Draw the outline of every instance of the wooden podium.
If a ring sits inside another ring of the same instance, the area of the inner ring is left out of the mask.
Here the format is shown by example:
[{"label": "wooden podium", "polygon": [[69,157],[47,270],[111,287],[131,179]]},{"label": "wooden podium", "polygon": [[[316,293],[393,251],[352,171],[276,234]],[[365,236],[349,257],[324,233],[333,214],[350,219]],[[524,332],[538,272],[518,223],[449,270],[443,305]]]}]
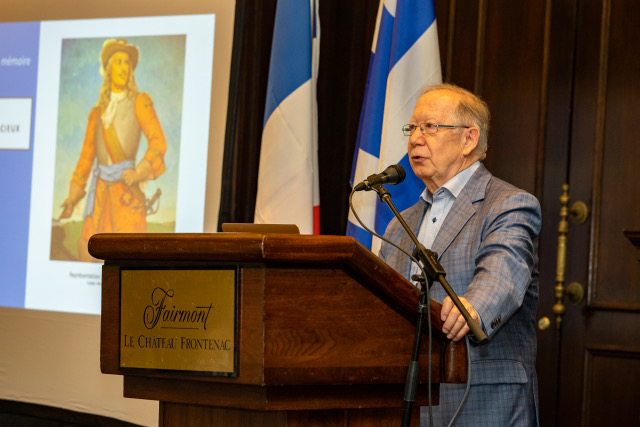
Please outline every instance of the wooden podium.
[{"label": "wooden podium", "polygon": [[[412,354],[419,297],[409,282],[350,237],[235,233],[195,234],[98,234],[89,239],[89,253],[104,262],[102,279],[101,372],[124,376],[124,397],[158,400],[160,404],[160,425],[257,426],[396,426],[400,424],[407,368]],[[122,301],[121,282],[124,271],[132,269],[145,270],[217,269],[230,268],[237,272],[237,331],[235,374],[226,376],[158,369],[127,369],[121,365],[123,338],[120,325]],[[441,334],[440,305],[431,300],[430,314],[433,330],[432,357],[432,404],[438,403],[439,382],[459,382],[466,381],[466,350],[463,342],[453,343]],[[428,338],[423,336],[420,366],[420,383],[413,412],[412,425],[418,426],[418,406],[427,404]]]}]

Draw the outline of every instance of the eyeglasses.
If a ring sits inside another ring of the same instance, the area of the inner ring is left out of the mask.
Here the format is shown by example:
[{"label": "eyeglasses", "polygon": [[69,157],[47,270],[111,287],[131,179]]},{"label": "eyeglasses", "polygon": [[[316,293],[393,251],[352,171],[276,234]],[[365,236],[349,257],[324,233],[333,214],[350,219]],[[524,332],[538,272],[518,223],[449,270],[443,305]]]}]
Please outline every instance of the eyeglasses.
[{"label": "eyeglasses", "polygon": [[469,126],[440,125],[434,123],[427,122],[423,123],[420,123],[419,126],[412,124],[407,124],[402,127],[403,134],[406,136],[411,136],[415,130],[419,127],[423,134],[436,134],[440,128],[452,129],[457,128],[469,128]]}]

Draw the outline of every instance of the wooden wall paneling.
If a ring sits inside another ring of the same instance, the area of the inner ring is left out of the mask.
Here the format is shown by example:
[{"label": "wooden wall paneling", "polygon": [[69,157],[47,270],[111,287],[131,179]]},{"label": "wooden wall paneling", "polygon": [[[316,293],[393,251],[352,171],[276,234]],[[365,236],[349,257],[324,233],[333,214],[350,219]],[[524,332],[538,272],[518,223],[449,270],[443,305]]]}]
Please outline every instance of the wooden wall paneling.
[{"label": "wooden wall paneling", "polygon": [[602,198],[602,185],[604,138],[605,116],[607,92],[607,77],[610,23],[610,0],[603,0],[600,16],[599,47],[593,51],[596,65],[594,67],[595,75],[590,88],[584,88],[594,92],[596,96],[596,106],[592,137],[585,146],[591,146],[592,155],[591,204],[590,208],[591,220],[590,237],[589,272],[587,286],[588,303],[592,302],[595,289],[599,258],[598,252],[600,248],[600,222]]},{"label": "wooden wall paneling", "polygon": [[[589,426],[616,425],[628,425],[631,420],[640,420],[640,407],[637,403],[636,393],[632,392],[638,388],[637,380],[640,376],[640,348],[628,345],[604,347],[600,346],[586,348],[584,360],[584,386],[582,398],[582,425]],[[612,388],[611,377],[620,379]],[[613,393],[615,399],[610,398]]]},{"label": "wooden wall paneling", "polygon": [[454,1],[450,3],[446,1],[436,1],[436,13],[440,12],[443,15],[436,15],[438,22],[438,33],[443,76],[443,81],[454,83],[470,90],[475,91],[476,76],[478,72],[477,67],[478,48],[477,44],[478,36],[478,23],[480,11],[478,2],[466,2]]},{"label": "wooden wall paneling", "polygon": [[[541,188],[537,193],[542,205],[543,225],[539,241],[539,269],[540,273],[538,317],[547,317],[554,323],[553,305],[557,302],[554,293],[556,273],[559,213],[560,207],[561,184],[568,182],[568,168],[569,142],[571,138],[571,110],[573,91],[574,61],[577,4],[575,0],[554,1],[548,9],[549,21],[546,49],[547,90],[546,101],[543,105],[545,115],[543,164],[540,172]],[[536,368],[539,382],[539,406],[540,426],[554,426],[558,409],[556,399],[559,364],[559,344],[560,334],[553,325],[547,330],[538,332],[538,351]],[[574,225],[570,226],[569,241],[573,238]]]},{"label": "wooden wall paneling", "polygon": [[515,2],[507,1],[489,2],[487,9],[486,30],[484,49],[482,92],[491,109],[493,117],[489,141],[489,151],[485,164],[494,174],[532,193],[536,191],[538,149],[540,142],[540,121],[543,116],[542,95],[545,89],[542,85],[543,79],[546,3],[538,1]]},{"label": "wooden wall paneling", "polygon": [[581,270],[575,272],[588,288],[588,302],[591,307],[634,310],[640,310],[640,291],[636,285],[640,280],[640,266],[633,262],[634,254],[621,231],[640,223],[640,198],[624,184],[637,180],[637,168],[628,159],[637,158],[640,151],[633,137],[636,121],[634,112],[638,102],[629,90],[640,85],[638,72],[637,45],[628,42],[640,34],[634,26],[625,23],[629,14],[638,12],[638,3],[628,1],[604,2],[585,6],[582,14],[584,21],[580,31],[578,63],[576,81],[577,89],[576,94],[571,181],[577,183],[590,183],[590,185],[573,186],[573,199],[586,201],[591,208],[590,231],[578,236],[575,257],[589,259],[589,270],[585,264],[575,266]]},{"label": "wooden wall paneling", "polygon": [[629,159],[640,159],[640,147],[635,136],[637,125],[637,113],[640,109],[640,102],[637,95],[640,91],[640,48],[628,41],[640,39],[640,27],[636,25],[624,25],[629,16],[640,16],[640,3],[628,1],[619,1],[610,3],[604,16],[606,32],[601,39],[601,80],[606,87],[602,101],[602,114],[598,116],[598,132],[597,136],[593,196],[594,221],[599,221],[593,231],[591,262],[593,268],[589,280],[589,306],[612,309],[640,310],[640,263],[634,262],[635,254],[621,230],[635,227],[640,228],[640,193],[626,183],[637,183],[638,171],[637,163]]},{"label": "wooden wall paneling", "polygon": [[437,23],[439,49],[439,53],[442,70],[442,78],[444,82],[450,81],[450,77],[451,61],[453,57],[450,53],[452,49],[453,42],[455,13],[457,0],[434,0],[434,6]]},{"label": "wooden wall paneling", "polygon": [[[638,172],[631,159],[638,153],[633,134],[635,129],[633,111],[638,102],[623,89],[638,86],[637,44],[632,41],[639,34],[635,23],[627,18],[638,11],[637,2],[626,0],[603,0],[599,2],[580,1],[578,9],[575,80],[571,138],[570,179],[572,200],[582,200],[591,208],[590,217],[585,225],[574,228],[568,244],[567,280],[581,282],[587,290],[588,300],[577,308],[568,304],[563,323],[561,370],[558,381],[558,425],[580,422],[575,414],[583,414],[582,425],[597,425],[598,420],[606,419],[608,408],[626,400],[627,390],[618,388],[634,370],[628,373],[618,371],[620,360],[612,361],[608,374],[599,377],[598,388],[609,391],[599,396],[595,384],[588,381],[591,374],[579,361],[583,359],[587,348],[608,346],[623,347],[640,341],[640,333],[627,325],[637,324],[639,318],[638,289],[640,270],[633,250],[624,237],[621,228],[631,228],[633,222],[638,220],[638,197],[635,191],[625,191],[625,182],[637,182]],[[619,415],[629,423],[638,418],[636,408],[627,406]],[[583,412],[585,396],[598,396],[598,405],[591,405],[588,413]],[[585,388],[584,394],[575,393]]]},{"label": "wooden wall paneling", "polygon": [[492,113],[492,127],[489,138],[489,150],[485,165],[496,175],[533,193],[539,190],[544,137],[542,132],[546,115],[543,104],[546,96],[545,63],[545,38],[548,34],[549,6],[547,2],[531,1],[521,2],[480,0],[472,2],[450,2],[448,8],[437,4],[436,9],[446,16],[438,18],[438,22],[447,23],[444,27],[439,26],[440,47],[446,47],[441,56],[443,64],[443,79],[467,88],[482,96],[488,103]]},{"label": "wooden wall paneling", "polygon": [[[574,89],[572,109],[570,152],[569,163],[569,182],[572,201],[581,200],[591,207],[592,201],[591,188],[593,164],[593,145],[598,101],[597,92],[593,90],[593,86],[597,87],[601,26],[601,5],[597,2],[578,2],[576,28]],[[575,424],[581,412],[582,389],[584,385],[582,371],[584,352],[585,331],[580,326],[586,313],[583,306],[575,307],[569,305],[563,317],[561,336],[560,362],[557,378],[557,403],[556,426]],[[580,226],[570,225],[570,234],[567,246],[567,259],[566,278],[570,281],[577,281],[586,286],[589,267],[589,227],[594,218],[590,217],[587,223]],[[573,375],[567,375],[570,370]]]}]

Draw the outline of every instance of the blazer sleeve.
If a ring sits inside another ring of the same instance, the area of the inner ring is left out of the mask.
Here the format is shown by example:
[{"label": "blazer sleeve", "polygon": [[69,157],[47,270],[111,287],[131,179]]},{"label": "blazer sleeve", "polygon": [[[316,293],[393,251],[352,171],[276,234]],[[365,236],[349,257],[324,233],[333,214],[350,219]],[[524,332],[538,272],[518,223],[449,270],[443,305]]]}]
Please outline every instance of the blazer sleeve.
[{"label": "blazer sleeve", "polygon": [[490,213],[484,217],[481,241],[475,259],[475,269],[473,279],[463,295],[473,306],[482,320],[485,331],[489,337],[498,330],[500,325],[504,324],[523,303],[526,293],[532,282],[537,281],[537,240],[541,225],[541,210],[538,200],[533,196],[525,192],[517,192],[505,198],[496,205],[492,206]]}]

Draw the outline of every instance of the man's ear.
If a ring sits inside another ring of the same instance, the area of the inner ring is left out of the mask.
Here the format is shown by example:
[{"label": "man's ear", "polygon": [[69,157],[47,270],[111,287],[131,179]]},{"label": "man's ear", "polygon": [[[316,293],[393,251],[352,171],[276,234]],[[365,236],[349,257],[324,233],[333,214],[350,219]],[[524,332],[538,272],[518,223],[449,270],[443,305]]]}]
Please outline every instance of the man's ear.
[{"label": "man's ear", "polygon": [[478,145],[479,137],[479,128],[475,127],[470,127],[467,131],[465,135],[463,150],[463,155],[467,156],[473,152]]}]

